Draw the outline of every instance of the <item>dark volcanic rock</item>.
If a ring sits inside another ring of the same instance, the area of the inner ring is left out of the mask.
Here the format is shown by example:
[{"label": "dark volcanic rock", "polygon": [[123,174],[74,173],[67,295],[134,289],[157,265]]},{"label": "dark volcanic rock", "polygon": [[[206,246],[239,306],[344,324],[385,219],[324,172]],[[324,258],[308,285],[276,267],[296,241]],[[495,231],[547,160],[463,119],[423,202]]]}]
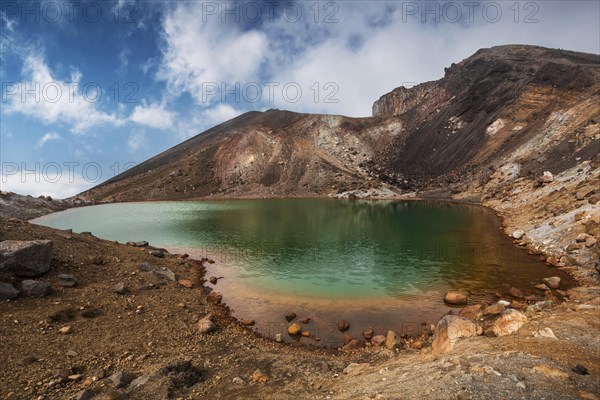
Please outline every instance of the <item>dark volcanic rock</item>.
[{"label": "dark volcanic rock", "polygon": [[0,242],[0,271],[8,272],[20,277],[35,277],[43,274],[49,270],[51,265],[53,243],[49,240],[20,241],[10,240]]},{"label": "dark volcanic rock", "polygon": [[24,280],[22,283],[22,290],[24,294],[29,297],[38,298],[42,298],[47,296],[52,293],[51,285],[47,282],[32,280]]}]

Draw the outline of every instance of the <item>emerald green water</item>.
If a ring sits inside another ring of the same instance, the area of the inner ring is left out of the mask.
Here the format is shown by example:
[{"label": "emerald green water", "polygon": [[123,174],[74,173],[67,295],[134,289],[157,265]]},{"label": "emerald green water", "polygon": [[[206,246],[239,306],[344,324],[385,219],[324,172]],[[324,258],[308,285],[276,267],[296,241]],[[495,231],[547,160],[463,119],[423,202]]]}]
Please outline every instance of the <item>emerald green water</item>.
[{"label": "emerald green water", "polygon": [[246,200],[207,202],[159,202],[114,204],[72,209],[42,217],[32,222],[57,228],[91,232],[98,237],[122,242],[146,240],[152,245],[185,251],[194,256],[210,255],[217,261],[207,275],[224,276],[217,286],[238,317],[267,321],[278,321],[277,316],[291,310],[325,320],[337,321],[341,316],[364,327],[369,325],[383,330],[407,323],[433,322],[450,309],[441,301],[445,291],[459,288],[471,291],[473,300],[488,300],[497,290],[513,286],[532,292],[531,285],[556,272],[518,248],[499,232],[500,222],[493,213],[480,207],[428,202],[308,200],[288,199],[284,200]]}]

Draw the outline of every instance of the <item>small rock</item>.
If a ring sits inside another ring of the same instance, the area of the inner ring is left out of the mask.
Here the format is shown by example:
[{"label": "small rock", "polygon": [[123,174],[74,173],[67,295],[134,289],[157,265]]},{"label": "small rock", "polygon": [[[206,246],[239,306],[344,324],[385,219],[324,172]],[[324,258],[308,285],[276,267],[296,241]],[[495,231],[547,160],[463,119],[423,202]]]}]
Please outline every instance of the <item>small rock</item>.
[{"label": "small rock", "polygon": [[522,382],[518,382],[516,385],[516,387],[522,389],[526,389],[526,385]]},{"label": "small rock", "polygon": [[66,353],[67,356],[70,357],[76,357],[78,355],[77,352],[76,352],[72,350],[68,350]]},{"label": "small rock", "polygon": [[585,199],[585,197],[586,193],[581,191],[576,192],[576,196],[575,194],[576,199],[580,201]]},{"label": "small rock", "polygon": [[370,341],[373,337],[374,336],[374,332],[372,328],[370,326],[369,328],[362,332],[362,334],[365,340]]},{"label": "small rock", "polygon": [[500,314],[505,311],[506,306],[502,304],[501,305],[499,301],[498,303],[485,307],[484,311],[482,312],[486,315],[495,315]]},{"label": "small rock", "polygon": [[512,236],[513,238],[518,240],[522,238],[524,236],[524,232],[521,230],[515,230],[512,234]]},{"label": "small rock", "polygon": [[140,264],[140,269],[145,272],[150,272],[154,270],[156,268],[150,264],[146,262],[144,262]]},{"label": "small rock", "polygon": [[119,282],[110,289],[110,291],[116,294],[123,295],[127,293],[128,291],[126,286],[124,282]]},{"label": "small rock", "polygon": [[213,321],[209,318],[202,318],[204,319],[200,319],[197,323],[198,330],[199,330],[201,334],[205,334],[208,333],[213,332],[216,330],[216,326]]},{"label": "small rock", "polygon": [[544,278],[543,280],[544,282],[549,288],[554,289],[558,289],[560,285],[561,278],[560,277],[552,276],[554,277]]},{"label": "small rock", "polygon": [[65,335],[72,333],[73,330],[71,326],[63,326],[65,327],[61,327],[58,331],[60,334]]},{"label": "small rock", "polygon": [[127,242],[127,246],[128,245],[136,247],[144,247],[148,246],[148,242],[146,241],[139,241],[137,242]]},{"label": "small rock", "polygon": [[300,324],[296,322],[297,323],[294,323],[288,327],[288,334],[292,336],[298,335],[301,334],[302,330],[302,328]]},{"label": "small rock", "polygon": [[37,358],[35,356],[29,355],[25,357],[20,361],[20,365],[25,366],[35,363],[37,360]]},{"label": "small rock", "polygon": [[541,184],[542,183],[549,183],[553,182],[554,178],[553,174],[549,171],[545,171],[540,179]]},{"label": "small rock", "polygon": [[207,296],[207,301],[210,303],[215,305],[220,304],[223,298],[222,294],[219,292],[215,291],[211,291]]},{"label": "small rock", "polygon": [[536,284],[538,285],[533,286],[537,289],[545,291],[551,289],[545,284]]},{"label": "small rock", "polygon": [[597,239],[593,237],[589,237],[585,242],[585,246],[589,248],[593,247],[597,242]]},{"label": "small rock", "polygon": [[239,386],[243,386],[245,385],[245,381],[241,378],[236,376],[232,379],[232,383]]},{"label": "small rock", "polygon": [[382,335],[376,335],[371,339],[371,343],[375,346],[381,346],[385,344],[386,340],[386,336]]},{"label": "small rock", "polygon": [[342,332],[346,331],[349,329],[349,325],[348,321],[342,319],[342,320],[339,321],[337,327],[338,325],[338,329]]},{"label": "small rock", "polygon": [[350,351],[362,349],[364,346],[363,342],[355,338],[351,338],[345,345],[343,345],[341,349],[345,351]]},{"label": "small rock", "polygon": [[533,366],[532,370],[533,372],[542,374],[552,378],[556,378],[564,380],[569,380],[570,378],[569,374],[561,370],[544,364]]},{"label": "small rock", "polygon": [[588,375],[589,373],[588,369],[587,368],[583,366],[578,364],[573,367],[572,370],[573,371],[578,374],[581,375]]},{"label": "small rock", "polygon": [[298,321],[301,323],[304,324],[309,324],[311,320],[311,318],[310,317],[307,317]]},{"label": "small rock", "polygon": [[72,374],[74,375],[69,375],[68,378],[70,381],[77,381],[81,379],[82,378],[82,374]]},{"label": "small rock", "polygon": [[500,318],[495,321],[492,330],[497,337],[509,335],[519,330],[521,326],[527,323],[527,317],[522,313],[516,310],[512,309],[508,309],[502,314]]},{"label": "small rock", "polygon": [[64,287],[72,287],[76,285],[77,284],[77,280],[74,275],[70,274],[60,274],[56,276],[58,285]]},{"label": "small rock", "polygon": [[178,282],[180,285],[186,288],[193,288],[193,284],[191,280],[187,279],[180,279]]},{"label": "small rock", "polygon": [[245,326],[254,326],[255,324],[255,320],[249,319],[243,319],[245,320],[241,320],[241,324]]},{"label": "small rock", "polygon": [[301,335],[304,337],[310,337],[311,335],[312,334],[308,331],[302,331]]},{"label": "small rock", "polygon": [[168,269],[170,268],[162,267],[164,268],[157,268],[153,270],[154,273],[159,276],[167,279],[173,282],[174,282],[176,281],[176,277],[172,270]]},{"label": "small rock", "polygon": [[15,289],[13,285],[6,283],[4,283],[0,282],[0,299],[9,300],[16,298],[20,292],[16,289]]},{"label": "small rock", "polygon": [[96,393],[90,389],[85,389],[79,392],[74,396],[74,400],[91,400],[94,396],[95,398]]},{"label": "small rock", "polygon": [[22,290],[25,295],[29,297],[38,298],[42,298],[47,296],[52,293],[51,285],[47,282],[32,280],[24,280],[22,283]]},{"label": "small rock", "polygon": [[110,376],[110,380],[111,380],[115,388],[122,388],[127,386],[133,379],[133,377],[126,373],[122,371],[118,371],[116,372]]},{"label": "small rock", "polygon": [[390,350],[394,349],[396,347],[397,343],[397,337],[394,331],[388,331],[385,344],[387,349]]},{"label": "small rock", "polygon": [[467,304],[468,298],[467,294],[463,292],[457,291],[449,291],[451,292],[447,292],[444,298],[445,302],[450,304],[457,305]]},{"label": "small rock", "polygon": [[289,312],[285,315],[285,319],[289,322],[290,322],[296,318],[298,316],[293,312]]},{"label": "small rock", "polygon": [[282,343],[283,341],[283,337],[281,333],[277,333],[275,336],[275,341],[278,343]]},{"label": "small rock", "polygon": [[513,297],[520,299],[524,297],[525,296],[521,290],[517,288],[513,287],[511,287],[511,288],[509,291],[509,295],[511,295]]},{"label": "small rock", "polygon": [[599,202],[600,202],[600,194],[595,194],[591,196],[590,196],[588,200],[589,205],[590,204],[595,205]]},{"label": "small rock", "polygon": [[423,348],[423,342],[419,340],[413,341],[410,345],[411,348],[414,349],[418,350]]},{"label": "small rock", "polygon": [[158,250],[150,250],[149,253],[151,255],[158,258],[163,258],[165,255],[162,251]]},{"label": "small rock", "polygon": [[260,383],[264,383],[268,382],[269,378],[266,374],[263,373],[260,369],[256,369],[253,373],[251,377],[252,381],[256,383],[256,382]]},{"label": "small rock", "polygon": [[547,301],[538,302],[534,304],[527,307],[526,311],[532,313],[542,311],[542,310],[551,308],[555,304],[550,300],[545,300]]},{"label": "small rock", "polygon": [[550,328],[546,327],[544,329],[534,333],[534,337],[541,337],[553,339],[557,340],[557,339],[553,332]]},{"label": "small rock", "polygon": [[209,278],[209,282],[214,285],[217,284],[218,279],[216,278],[218,277],[212,276]]}]

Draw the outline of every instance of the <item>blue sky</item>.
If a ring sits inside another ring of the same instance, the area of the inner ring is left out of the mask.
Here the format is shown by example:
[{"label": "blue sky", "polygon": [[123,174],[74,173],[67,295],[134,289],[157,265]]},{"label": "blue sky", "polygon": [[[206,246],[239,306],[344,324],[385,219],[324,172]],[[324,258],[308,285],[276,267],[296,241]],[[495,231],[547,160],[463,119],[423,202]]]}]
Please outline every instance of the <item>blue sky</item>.
[{"label": "blue sky", "polygon": [[199,1],[177,2],[121,0],[0,1],[0,78],[2,89],[0,108],[1,190],[67,198],[206,129],[246,111],[276,108],[305,112],[368,116],[375,99],[394,88],[442,78],[444,67],[467,57],[480,48],[512,43],[520,43],[600,53],[600,3],[596,1],[467,1],[389,2],[383,1],[227,2]]}]

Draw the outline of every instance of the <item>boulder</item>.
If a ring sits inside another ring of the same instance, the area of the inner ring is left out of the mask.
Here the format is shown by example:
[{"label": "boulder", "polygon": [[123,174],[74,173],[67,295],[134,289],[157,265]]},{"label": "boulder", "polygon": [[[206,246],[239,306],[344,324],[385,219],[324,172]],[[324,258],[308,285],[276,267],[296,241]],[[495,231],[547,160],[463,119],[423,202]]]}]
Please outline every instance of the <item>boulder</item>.
[{"label": "boulder", "polygon": [[297,314],[293,312],[288,312],[285,316],[286,321],[290,322],[296,318],[297,316]]},{"label": "boulder", "polygon": [[432,355],[437,356],[443,354],[451,350],[460,338],[466,338],[482,334],[483,330],[480,326],[465,318],[459,316],[447,315],[440,320],[437,325],[433,336],[432,349]]},{"label": "boulder", "polygon": [[302,328],[301,324],[296,322],[297,323],[294,323],[288,327],[288,334],[292,336],[298,335],[301,334],[302,330]]},{"label": "boulder", "polygon": [[444,298],[445,302],[450,304],[457,305],[467,304],[468,297],[466,293],[458,291],[451,291],[447,292]]},{"label": "boulder", "polygon": [[53,243],[49,240],[20,241],[14,240],[5,240],[0,243],[0,271],[8,272],[20,277],[35,277],[43,274],[49,270],[51,266]]},{"label": "boulder", "polygon": [[133,379],[133,377],[126,373],[122,371],[117,371],[112,376],[111,374],[110,379],[114,385],[115,388],[122,388],[127,386]]},{"label": "boulder", "polygon": [[15,298],[18,296],[19,292],[18,290],[14,288],[14,286],[8,283],[4,283],[0,282],[0,299],[6,300],[10,300]]},{"label": "boulder", "polygon": [[198,331],[199,330],[201,334],[205,334],[208,333],[213,332],[216,330],[216,326],[210,318],[206,317],[201,319],[197,322]]},{"label": "boulder", "polygon": [[372,328],[370,326],[369,328],[362,332],[362,334],[365,340],[369,340],[368,341],[372,339],[374,335],[374,332]]},{"label": "boulder", "polygon": [[561,278],[560,277],[552,276],[554,277],[544,278],[543,280],[544,282],[549,288],[554,289],[558,289],[560,285]]},{"label": "boulder", "polygon": [[32,280],[24,280],[22,283],[22,290],[25,295],[29,297],[38,298],[42,298],[47,296],[52,293],[51,285],[47,282]]},{"label": "boulder", "polygon": [[349,325],[348,321],[341,319],[338,323],[338,329],[342,332],[346,331],[349,329]]},{"label": "boulder", "polygon": [[395,348],[397,344],[397,337],[394,331],[388,331],[385,343],[387,349],[391,350]]},{"label": "boulder", "polygon": [[342,346],[342,350],[347,351],[358,350],[363,348],[364,347],[364,343],[358,339],[354,338],[352,338],[349,342]]},{"label": "boulder", "polygon": [[517,331],[528,321],[526,316],[519,311],[512,309],[508,309],[502,314],[500,318],[495,321],[492,330],[495,335],[499,337],[502,336],[510,335]]},{"label": "boulder", "polygon": [[221,303],[223,297],[221,293],[216,291],[211,291],[207,296],[207,300],[208,302],[216,305]]},{"label": "boulder", "polygon": [[375,346],[382,346],[386,341],[386,336],[382,335],[376,335],[371,339],[371,343]]},{"label": "boulder", "polygon": [[72,287],[76,285],[77,284],[77,280],[75,276],[71,274],[60,274],[56,276],[58,285],[64,287]]}]

